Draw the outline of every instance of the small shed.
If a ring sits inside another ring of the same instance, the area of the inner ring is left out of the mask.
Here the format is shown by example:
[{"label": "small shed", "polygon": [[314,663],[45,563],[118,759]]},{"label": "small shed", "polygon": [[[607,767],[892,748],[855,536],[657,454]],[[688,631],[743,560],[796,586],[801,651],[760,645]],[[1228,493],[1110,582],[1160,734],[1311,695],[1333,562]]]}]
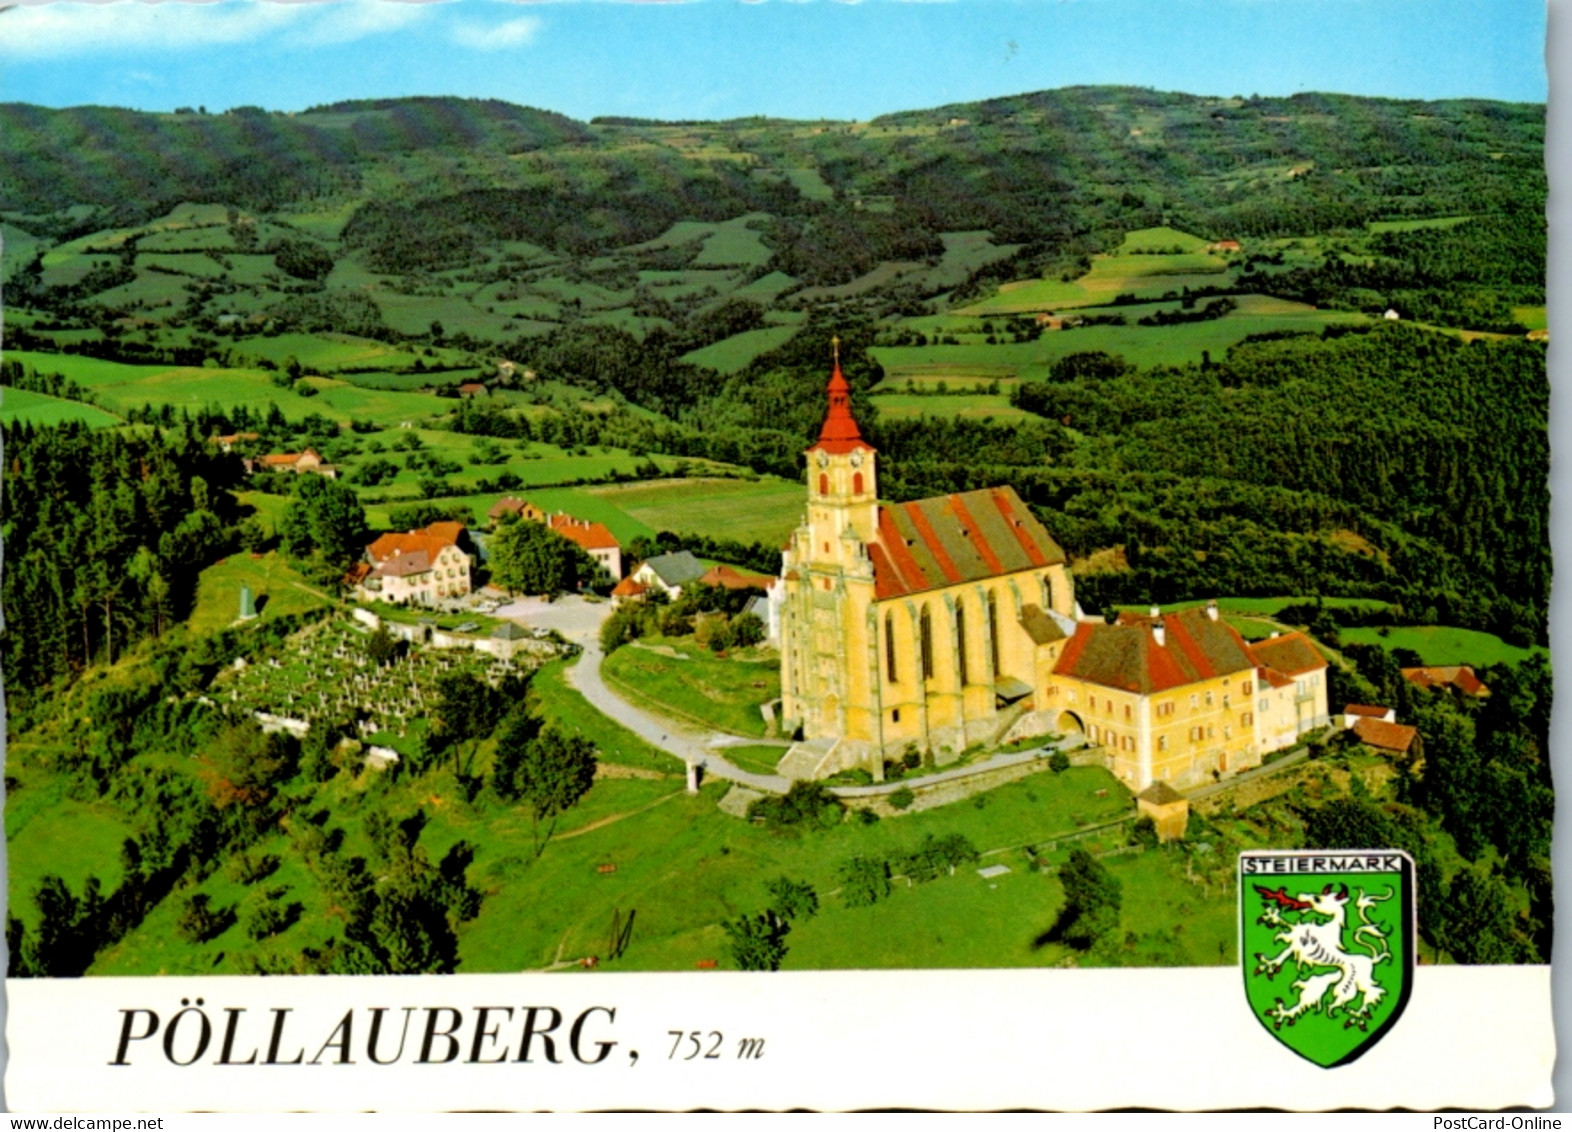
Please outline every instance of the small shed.
[{"label": "small shed", "polygon": [[1182,839],[1187,828],[1189,808],[1188,800],[1165,781],[1155,781],[1136,797],[1138,815],[1152,819],[1160,841],[1165,842]]}]

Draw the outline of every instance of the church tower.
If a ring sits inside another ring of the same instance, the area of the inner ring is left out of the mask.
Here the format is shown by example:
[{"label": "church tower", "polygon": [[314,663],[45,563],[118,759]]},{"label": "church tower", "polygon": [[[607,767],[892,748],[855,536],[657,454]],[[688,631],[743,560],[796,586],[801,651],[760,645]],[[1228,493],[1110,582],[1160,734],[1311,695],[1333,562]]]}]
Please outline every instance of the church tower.
[{"label": "church tower", "polygon": [[833,371],[826,390],[828,406],[817,442],[807,450],[809,489],[808,520],[816,539],[817,553],[843,565],[849,564],[838,545],[850,533],[858,544],[872,542],[876,536],[878,517],[875,449],[863,439],[850,407],[850,387],[843,374],[838,359],[838,339],[831,339],[835,350]]},{"label": "church tower", "polygon": [[826,390],[827,408],[817,441],[806,450],[808,502],[806,520],[793,536],[783,556],[785,591],[782,613],[782,717],[809,741],[837,741],[833,761],[842,767],[866,763],[878,735],[879,721],[873,566],[867,546],[877,538],[879,522],[875,450],[862,436],[851,409],[850,386],[841,370],[836,339],[833,370]]}]

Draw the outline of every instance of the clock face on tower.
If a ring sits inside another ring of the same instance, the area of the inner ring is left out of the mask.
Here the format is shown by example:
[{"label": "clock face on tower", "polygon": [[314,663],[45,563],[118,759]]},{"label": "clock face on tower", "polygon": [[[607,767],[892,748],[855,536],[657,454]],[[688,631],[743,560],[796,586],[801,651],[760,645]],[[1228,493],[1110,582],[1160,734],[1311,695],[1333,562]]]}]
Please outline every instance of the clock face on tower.
[{"label": "clock face on tower", "polygon": [[829,457],[827,453],[821,450],[818,454],[817,459],[818,465],[822,468],[827,467],[829,462]]},{"label": "clock face on tower", "polygon": [[856,450],[851,454],[850,461],[852,467],[856,468],[861,466],[863,461],[863,455],[860,450]]}]

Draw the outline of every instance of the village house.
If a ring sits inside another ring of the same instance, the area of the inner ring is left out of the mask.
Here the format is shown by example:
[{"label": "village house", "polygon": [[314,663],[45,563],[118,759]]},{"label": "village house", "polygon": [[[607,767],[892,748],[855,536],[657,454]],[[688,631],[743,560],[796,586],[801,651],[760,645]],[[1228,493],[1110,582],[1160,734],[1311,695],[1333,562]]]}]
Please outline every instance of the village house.
[{"label": "village house", "polygon": [[1396,723],[1396,714],[1394,709],[1373,705],[1349,704],[1344,707],[1343,718],[1343,728],[1352,728],[1361,719],[1373,719],[1389,723]]},{"label": "village house", "polygon": [[314,449],[308,447],[303,452],[268,454],[254,460],[245,461],[248,472],[255,473],[260,472],[306,474],[316,474],[335,480],[338,475],[337,469],[324,461]]},{"label": "village house", "polygon": [[634,580],[675,600],[680,597],[684,587],[698,583],[707,570],[691,552],[684,550],[653,557],[642,562],[632,573]]},{"label": "village house", "polygon": [[209,443],[218,445],[223,452],[230,453],[238,444],[252,442],[260,439],[260,434],[253,432],[242,432],[228,435],[214,435],[209,438]]},{"label": "village house", "polygon": [[461,383],[457,388],[458,395],[462,398],[469,398],[487,395],[489,391],[484,383],[477,382]]},{"label": "village house", "polygon": [[367,547],[365,561],[357,566],[348,579],[360,599],[431,605],[442,599],[466,595],[471,592],[471,556],[459,546],[465,529],[457,521],[434,522],[423,529],[381,535]]},{"label": "village house", "polygon": [[628,575],[618,582],[611,592],[611,597],[614,605],[620,606],[633,602],[643,602],[650,590],[649,586],[635,579],[634,575]]},{"label": "village house", "polygon": [[1262,756],[1329,722],[1324,659],[1304,634],[1288,634],[1251,646],[1211,606],[1108,623],[1082,618],[1062,550],[1011,487],[996,487],[894,505],[878,502],[875,450],[861,437],[838,360],[828,387],[828,408],[818,441],[810,448],[808,514],[783,553],[780,630],[783,726],[803,736],[780,763],[779,773],[794,778],[819,778],[856,767],[882,778],[883,760],[914,744],[945,764],[971,745],[1051,732],[1081,734],[1100,751],[1104,764],[1137,793],[1159,780],[1181,789],[1260,763]]},{"label": "village house", "polygon": [[587,520],[581,520],[560,512],[550,516],[545,523],[549,529],[583,549],[603,567],[611,578],[615,580],[622,578],[622,564],[620,543],[603,524]]},{"label": "village house", "polygon": [[493,527],[510,515],[526,521],[545,522],[546,514],[543,509],[525,500],[512,496],[507,496],[500,500],[487,511],[488,518]]},{"label": "village house", "polygon": [[1401,675],[1413,685],[1428,690],[1444,690],[1472,698],[1482,698],[1490,696],[1490,690],[1469,665],[1453,666],[1436,666],[1405,668],[1401,669]]}]

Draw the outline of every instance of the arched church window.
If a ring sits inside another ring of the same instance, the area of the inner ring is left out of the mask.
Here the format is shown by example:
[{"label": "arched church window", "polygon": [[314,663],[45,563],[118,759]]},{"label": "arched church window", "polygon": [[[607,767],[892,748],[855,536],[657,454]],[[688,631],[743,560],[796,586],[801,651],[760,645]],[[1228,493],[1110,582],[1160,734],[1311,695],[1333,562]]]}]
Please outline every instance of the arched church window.
[{"label": "arched church window", "polygon": [[819,494],[826,495],[829,493],[828,478],[826,474],[821,474],[819,478]]},{"label": "arched church window", "polygon": [[995,593],[990,590],[987,596],[987,610],[991,671],[993,677],[997,678],[1000,670],[1000,656],[997,608],[997,601]]},{"label": "arched church window", "polygon": [[967,659],[966,633],[964,609],[959,600],[956,607],[955,619],[956,647],[959,665],[960,682],[964,686],[970,682],[969,677]]},{"label": "arched church window", "polygon": [[853,484],[853,493],[859,495],[864,492],[864,483],[863,476],[861,472],[854,473]]},{"label": "arched church window", "polygon": [[887,666],[887,678],[890,683],[896,683],[898,679],[895,640],[892,614],[887,613],[884,621],[886,662]]},{"label": "arched church window", "polygon": [[924,606],[920,615],[919,624],[921,675],[924,680],[931,679],[934,673],[933,660],[932,633],[931,617],[928,607]]}]

